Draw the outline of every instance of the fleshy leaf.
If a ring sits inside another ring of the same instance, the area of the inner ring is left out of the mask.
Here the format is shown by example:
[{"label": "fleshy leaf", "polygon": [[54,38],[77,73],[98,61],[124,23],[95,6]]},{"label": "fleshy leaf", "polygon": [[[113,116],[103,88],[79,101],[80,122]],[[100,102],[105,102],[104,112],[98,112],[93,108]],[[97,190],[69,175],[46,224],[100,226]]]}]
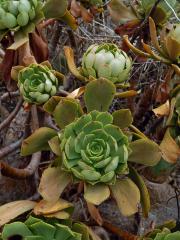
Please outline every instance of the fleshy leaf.
[{"label": "fleshy leaf", "polygon": [[140,191],[141,199],[141,203],[144,216],[144,217],[148,217],[148,214],[150,210],[150,198],[148,190],[143,180],[143,179],[132,166],[131,168],[130,166],[129,171],[129,176],[138,187]]},{"label": "fleshy leaf", "polygon": [[59,138],[60,137],[56,136],[54,137],[48,141],[49,145],[51,149],[57,156],[61,156],[62,152],[61,154],[60,143]]},{"label": "fleshy leaf", "polygon": [[160,148],[162,152],[162,156],[164,160],[170,163],[176,163],[177,160],[180,155],[180,148],[175,141],[171,136],[170,134],[169,127],[166,131],[165,135],[160,145]]},{"label": "fleshy leaf", "polygon": [[85,188],[84,197],[86,200],[86,201],[96,205],[99,205],[107,199],[108,199],[110,195],[110,191],[108,186],[104,184],[100,184],[92,185],[87,184]]},{"label": "fleshy leaf", "polygon": [[61,194],[66,187],[70,182],[71,181],[71,177],[65,172],[64,171],[63,173],[59,167],[55,167],[51,168],[48,168],[44,171],[42,176],[41,179],[39,187],[39,192],[43,198],[47,201],[53,202],[57,202]]},{"label": "fleshy leaf", "polygon": [[138,205],[140,202],[140,192],[138,188],[134,182],[128,178],[125,179],[117,180],[115,184],[115,185],[110,186],[113,196],[115,199],[117,203],[119,209],[124,216],[129,216],[137,212],[138,210]]},{"label": "fleshy leaf", "polygon": [[58,201],[54,203],[53,201],[49,202],[43,199],[39,202],[38,202],[34,208],[33,212],[37,215],[47,215],[51,214],[56,213],[65,209],[69,208],[73,206],[70,202],[66,202],[68,201],[62,199],[58,199]]},{"label": "fleshy leaf", "polygon": [[36,204],[36,202],[27,200],[19,200],[21,201],[16,201],[8,203],[4,205],[0,206],[0,226],[2,226],[7,223],[11,221],[11,220],[32,209],[33,209]]},{"label": "fleshy leaf", "polygon": [[46,127],[42,127],[42,128],[37,129],[34,133],[23,141],[21,149],[21,155],[24,156],[30,155],[36,152],[44,150],[48,150],[49,148],[48,141],[52,138],[57,135],[57,132],[54,130],[50,128]]},{"label": "fleshy leaf", "polygon": [[68,6],[68,2],[65,0],[47,0],[43,8],[43,12],[45,16],[45,18],[54,18],[59,19],[60,17],[64,16],[64,15],[66,11]]},{"label": "fleshy leaf", "polygon": [[113,124],[114,124],[122,129],[128,127],[132,124],[133,120],[131,112],[129,109],[122,109],[118,110],[114,112],[113,111],[112,117],[113,115]]},{"label": "fleshy leaf", "polygon": [[150,140],[146,139],[138,139],[137,141],[131,142],[129,146],[132,151],[128,159],[128,161],[137,163],[149,166],[153,166],[157,164],[159,161],[161,157],[161,152],[159,146],[154,142]]},{"label": "fleshy leaf", "polygon": [[53,96],[43,105],[43,109],[50,114],[52,114],[54,111],[59,102],[61,101],[62,97],[57,96]]},{"label": "fleshy leaf", "polygon": [[64,51],[66,58],[69,69],[74,76],[78,79],[84,81],[85,81],[85,77],[82,76],[77,68],[75,64],[74,58],[74,54],[73,49],[67,46],[65,46],[64,49]]},{"label": "fleshy leaf", "polygon": [[95,110],[102,111],[108,111],[114,97],[116,90],[115,85],[111,82],[108,80],[101,78],[100,79],[94,80],[88,83],[86,86],[84,97],[85,102],[87,109],[88,112]]},{"label": "fleshy leaf", "polygon": [[82,114],[82,110],[80,105],[78,101],[73,99],[63,98],[58,104],[55,109],[53,113],[53,114],[55,121],[62,130],[66,125],[67,125],[74,121],[75,119],[76,118],[81,116]]},{"label": "fleshy leaf", "polygon": [[29,39],[28,34],[23,33],[25,32],[20,31],[16,32],[14,38],[14,43],[7,49],[16,50],[23,45],[29,41]]}]

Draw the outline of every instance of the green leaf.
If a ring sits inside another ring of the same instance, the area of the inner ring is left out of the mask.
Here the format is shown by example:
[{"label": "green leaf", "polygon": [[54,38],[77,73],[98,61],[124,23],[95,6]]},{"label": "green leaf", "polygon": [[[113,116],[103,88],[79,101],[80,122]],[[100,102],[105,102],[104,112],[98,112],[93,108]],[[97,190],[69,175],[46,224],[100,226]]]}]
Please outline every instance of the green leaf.
[{"label": "green leaf", "polygon": [[23,237],[21,238],[25,238],[27,236],[33,236],[33,234],[25,224],[21,222],[16,222],[9,224],[5,225],[5,227],[4,227],[2,235],[3,239],[11,239],[11,238],[14,234],[14,236],[18,235]]},{"label": "green leaf", "polygon": [[21,148],[21,155],[24,156],[30,155],[36,152],[45,150],[49,150],[49,148],[48,141],[52,138],[57,135],[57,132],[54,130],[50,128],[46,127],[42,127],[42,128],[37,129],[34,133],[23,141]]},{"label": "green leaf", "polygon": [[74,120],[82,115],[82,110],[80,105],[78,101],[73,99],[63,98],[58,104],[55,109],[53,113],[53,114],[55,121],[60,128],[62,129],[69,124],[74,121]]},{"label": "green leaf", "polygon": [[133,118],[130,110],[128,109],[121,109],[119,110],[118,110],[112,113],[113,119],[113,124],[121,128],[122,129],[128,127],[132,124],[133,120]]},{"label": "green leaf", "polygon": [[43,11],[46,19],[49,18],[54,18],[58,19],[62,17],[65,13],[67,9],[68,5],[68,1],[66,0],[47,0],[43,8]]},{"label": "green leaf", "polygon": [[129,146],[132,151],[128,159],[128,161],[146,165],[149,166],[153,166],[157,164],[160,161],[161,157],[161,152],[158,145],[154,142],[150,140],[146,139],[139,139],[135,141],[130,143]]},{"label": "green leaf", "polygon": [[115,199],[117,203],[119,209],[121,213],[125,216],[129,216],[137,212],[138,210],[138,205],[140,202],[140,193],[138,188],[134,182],[130,179],[128,178],[124,178],[126,179],[116,180],[116,181],[115,185],[110,186],[113,196]]},{"label": "green leaf", "polygon": [[90,82],[86,85],[84,96],[84,98],[88,113],[89,112],[94,110],[103,111],[108,111],[114,97],[116,90],[115,85],[111,82],[108,80],[101,78],[100,79],[94,80]]},{"label": "green leaf", "polygon": [[141,199],[141,203],[144,216],[144,217],[148,217],[148,214],[150,210],[150,198],[148,190],[143,179],[133,167],[129,167],[129,176],[138,187],[140,191]]},{"label": "green leaf", "polygon": [[56,96],[52,96],[43,106],[44,111],[49,112],[47,113],[52,114],[54,111],[59,102],[61,101],[62,97]]},{"label": "green leaf", "polygon": [[87,226],[81,223],[76,223],[74,224],[73,225],[72,230],[78,233],[82,234],[82,236],[81,240],[90,240],[88,231]]},{"label": "green leaf", "polygon": [[85,187],[84,197],[86,200],[86,201],[96,205],[99,205],[107,199],[108,199],[110,195],[110,191],[108,186],[104,184],[99,184],[93,185],[87,184]]},{"label": "green leaf", "polygon": [[62,193],[68,184],[70,183],[71,179],[70,175],[68,175],[68,173],[62,171],[60,167],[54,167],[52,168],[48,168],[44,171],[40,181],[39,190],[38,190],[42,197],[46,200],[50,202],[54,202],[58,201],[59,198]]}]

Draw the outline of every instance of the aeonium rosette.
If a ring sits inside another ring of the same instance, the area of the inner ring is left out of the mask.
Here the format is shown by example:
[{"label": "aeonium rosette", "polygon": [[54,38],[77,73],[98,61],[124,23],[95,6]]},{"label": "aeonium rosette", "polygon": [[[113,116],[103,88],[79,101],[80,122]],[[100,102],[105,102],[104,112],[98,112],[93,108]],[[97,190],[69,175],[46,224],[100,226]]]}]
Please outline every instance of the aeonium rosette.
[{"label": "aeonium rosette", "polygon": [[[151,166],[156,164],[160,159],[161,155],[158,145],[150,140],[136,129],[132,124],[133,119],[129,109],[122,109],[115,111],[111,114],[108,111],[116,92],[116,87],[110,80],[103,79],[93,80],[86,85],[84,93],[84,100],[85,106],[83,109],[80,101],[71,97],[64,98],[57,96],[51,97],[44,106],[44,110],[53,115],[53,118],[60,130],[59,132],[51,128],[43,127],[34,132],[31,136],[24,140],[21,151],[22,155],[28,155],[38,151],[51,149],[58,157],[55,162],[54,167],[50,167],[44,171],[40,182],[39,191],[43,198],[49,201],[54,201],[58,199],[67,185],[73,182],[79,182],[83,183],[84,189],[84,197],[86,201],[92,204],[99,205],[111,196],[115,199],[120,210],[125,215],[130,215],[137,212],[140,201],[143,201],[143,213],[147,216],[149,209],[149,201],[148,192],[142,178],[130,164],[130,162],[134,162]],[[53,190],[50,185],[53,181]]]},{"label": "aeonium rosette", "polygon": [[17,81],[20,92],[23,98],[27,103],[40,105],[48,101],[49,98],[57,93],[59,84],[59,79],[61,82],[64,78],[64,75],[52,69],[51,64],[47,61],[40,64],[34,63],[33,63],[28,66],[24,67],[24,66],[14,66],[11,72],[12,78]]},{"label": "aeonium rosette", "polygon": [[123,133],[118,126],[113,125],[113,119],[112,115],[107,112],[92,111],[88,114],[82,116],[76,120],[72,123],[66,126],[62,134],[60,134],[61,146],[60,144],[63,155],[63,167],[66,169],[71,171],[76,178],[83,180],[91,184],[95,184],[99,182],[107,183],[112,183],[115,179],[117,174],[123,174],[127,173],[128,147],[128,138]]}]

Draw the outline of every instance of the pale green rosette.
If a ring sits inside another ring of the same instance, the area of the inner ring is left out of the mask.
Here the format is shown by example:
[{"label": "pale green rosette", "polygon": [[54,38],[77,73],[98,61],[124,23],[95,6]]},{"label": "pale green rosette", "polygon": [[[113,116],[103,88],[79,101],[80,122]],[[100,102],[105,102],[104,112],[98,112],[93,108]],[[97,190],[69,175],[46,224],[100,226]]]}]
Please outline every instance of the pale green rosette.
[{"label": "pale green rosette", "polygon": [[17,31],[20,27],[24,27],[35,20],[40,11],[42,4],[40,0],[0,0],[0,30],[12,29]]},{"label": "pale green rosette", "polygon": [[23,69],[19,72],[18,79],[18,86],[20,90],[20,92],[26,102],[30,103],[34,103],[38,105],[45,103],[50,97],[56,94],[58,86],[58,80],[54,73],[53,74],[53,70],[44,65],[38,64],[31,64],[31,65]]},{"label": "pale green rosette", "polygon": [[98,78],[102,77],[114,82],[112,83],[117,83],[126,81],[128,79],[129,75],[132,65],[131,59],[129,58],[125,52],[118,48],[119,47],[114,44],[108,43],[104,43],[99,45],[95,44],[90,46],[84,54],[83,56],[82,63],[82,74],[86,77],[93,76],[91,77]]},{"label": "pale green rosette", "polygon": [[93,185],[99,182],[110,184],[115,180],[117,174],[123,174],[127,173],[128,147],[128,139],[123,133],[118,126],[113,125],[113,119],[112,115],[107,112],[92,111],[88,114],[84,115],[65,127],[63,134],[60,135],[61,144],[61,148],[63,155],[63,167],[67,170],[72,172],[75,177],[89,183]]}]

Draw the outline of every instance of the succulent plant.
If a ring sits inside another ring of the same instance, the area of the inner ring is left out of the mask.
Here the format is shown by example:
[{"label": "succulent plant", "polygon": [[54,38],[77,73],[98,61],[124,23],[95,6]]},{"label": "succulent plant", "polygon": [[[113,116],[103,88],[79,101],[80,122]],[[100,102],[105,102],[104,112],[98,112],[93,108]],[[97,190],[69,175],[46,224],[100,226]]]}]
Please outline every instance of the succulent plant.
[{"label": "succulent plant", "polygon": [[148,234],[147,233],[147,237],[143,237],[142,240],[179,240],[180,238],[180,231],[178,231],[171,233],[171,231],[167,228],[163,228],[162,230],[158,229],[155,230]]},{"label": "succulent plant", "polygon": [[0,3],[0,30],[11,29],[16,29],[20,27],[23,27],[34,21],[38,14],[42,4],[40,0],[29,0],[31,1],[25,0],[1,0]]},{"label": "succulent plant", "polygon": [[25,43],[28,42],[28,34],[34,31],[35,27],[44,19],[54,18],[56,19],[60,19],[64,21],[74,29],[76,29],[77,25],[75,20],[67,9],[68,4],[66,0],[61,1],[61,7],[57,9],[56,0],[50,0],[46,1],[38,0],[0,0],[0,41],[6,36],[9,31],[12,31],[14,34],[14,43],[8,48],[15,50],[17,49]]},{"label": "succulent plant", "polygon": [[25,102],[33,104],[33,103],[39,105],[45,103],[51,96],[55,95],[58,89],[59,81],[64,79],[64,76],[60,73],[53,70],[49,62],[47,61],[40,64],[33,63],[26,67],[20,66],[16,66],[12,68],[11,75],[12,79],[16,80],[18,82],[18,86],[20,90],[20,92],[23,97],[25,101]]},{"label": "succulent plant", "polygon": [[18,86],[23,97],[25,101],[31,103],[40,104],[44,103],[52,96],[56,94],[58,86],[58,80],[54,74],[52,70],[45,66],[38,64],[31,64],[31,65],[23,69],[19,72],[18,81]]},{"label": "succulent plant", "polygon": [[109,43],[103,43],[101,44],[94,44],[89,47],[84,54],[82,60],[82,74],[87,78],[91,76],[95,78],[99,78],[102,77],[106,78],[114,83],[123,82],[127,80],[131,69],[131,64],[132,66],[131,60],[124,51],[120,50],[117,45]]},{"label": "succulent plant", "polygon": [[99,182],[107,183],[111,183],[117,174],[126,174],[128,170],[127,171],[128,148],[128,139],[126,135],[121,131],[119,127],[113,125],[113,119],[112,115],[107,112],[100,112],[95,110],[87,114],[82,116],[70,124],[66,126],[62,134],[60,134],[61,148],[63,156],[63,168],[64,168],[72,172],[74,176],[80,179],[90,183],[95,184]]},{"label": "succulent plant", "polygon": [[155,59],[172,66],[172,67],[179,76],[180,74],[180,69],[179,65],[180,61],[180,24],[176,24],[169,26],[171,27],[165,26],[163,28],[160,34],[160,38],[157,36],[156,27],[154,22],[152,18],[149,18],[149,22],[150,30],[151,41],[153,46],[159,54],[159,55],[154,52],[149,45],[145,44],[142,40],[143,47],[145,51],[145,52],[142,51],[138,49],[129,42],[128,37],[129,36],[124,36],[125,43],[127,44],[130,49],[136,53],[136,54]]},{"label": "succulent plant", "polygon": [[65,240],[69,239],[74,240],[89,240],[89,239],[93,240],[88,230],[88,227],[81,223],[71,223],[70,221],[68,225],[67,225],[58,221],[59,220],[49,221],[37,218],[30,216],[25,222],[21,222],[19,221],[8,224],[5,225],[2,232],[1,239],[3,240],[14,239],[21,239],[28,240],[32,239],[41,240],[60,240],[58,239]]},{"label": "succulent plant", "polygon": [[[174,0],[169,0],[157,2],[154,0],[137,0],[132,3],[128,4],[122,0],[111,0],[108,4],[108,9],[112,19],[117,25],[121,25],[121,26],[117,28],[116,32],[121,34],[125,32],[129,35],[136,34],[136,32],[137,26],[141,25],[141,24],[148,16],[152,17],[156,25],[161,26],[171,17],[173,13],[172,9],[177,10],[179,5],[178,1]],[[157,3],[158,4],[156,6],[155,3]]]},{"label": "succulent plant", "polygon": [[[137,206],[141,199],[143,202],[144,215],[148,215],[149,203],[148,192],[142,179],[138,174],[127,162],[134,162],[152,166],[156,164],[160,159],[161,155],[158,145],[151,141],[136,129],[132,124],[132,117],[131,112],[127,109],[121,109],[110,114],[108,110],[115,95],[115,85],[107,79],[91,80],[85,87],[84,98],[87,113],[84,113],[79,101],[70,97],[64,98],[56,96],[51,98],[44,106],[44,110],[53,115],[54,120],[61,130],[58,132],[49,128],[40,128],[24,141],[21,152],[22,155],[28,155],[41,150],[47,150],[49,146],[52,151],[58,156],[58,167],[50,167],[44,172],[39,189],[40,194],[47,200],[52,201],[59,197],[65,188],[72,180],[84,183],[84,197],[90,203],[98,205],[107,199],[111,193],[116,200],[120,210],[125,215],[131,215],[137,211]],[[60,182],[55,181],[56,189],[55,194],[51,193],[50,187],[48,187],[48,193],[44,191],[43,184],[51,182],[50,178],[56,175]]]}]

